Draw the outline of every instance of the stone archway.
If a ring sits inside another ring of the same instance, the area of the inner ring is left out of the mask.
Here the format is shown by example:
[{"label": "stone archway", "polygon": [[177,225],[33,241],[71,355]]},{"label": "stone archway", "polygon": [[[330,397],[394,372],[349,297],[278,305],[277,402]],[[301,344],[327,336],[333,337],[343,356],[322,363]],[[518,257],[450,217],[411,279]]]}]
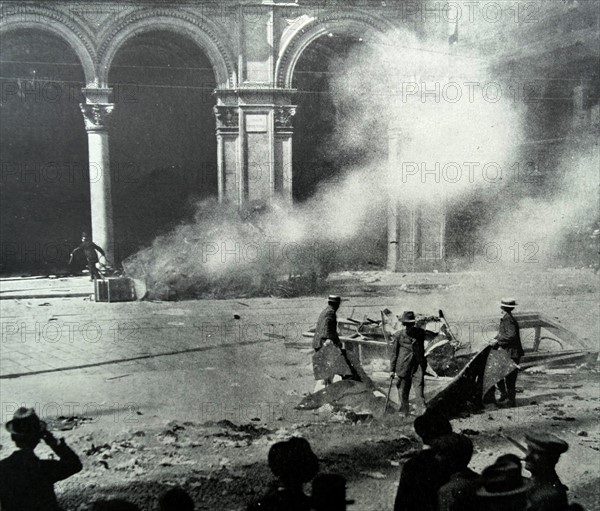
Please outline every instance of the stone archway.
[{"label": "stone archway", "polygon": [[10,7],[0,15],[0,37],[11,31],[22,29],[31,29],[40,30],[52,33],[67,42],[78,57],[83,68],[86,84],[93,84],[96,79],[96,53],[92,38],[85,28],[76,21],[71,15],[58,9],[35,6],[27,6],[26,11],[11,12]]},{"label": "stone archway", "polygon": [[275,74],[277,87],[288,89],[292,88],[295,67],[306,48],[317,39],[329,33],[345,36],[361,36],[368,40],[374,40],[381,44],[391,44],[386,33],[397,28],[386,20],[377,16],[362,11],[349,9],[343,12],[333,12],[317,17],[304,17],[299,19],[297,23],[293,24],[282,37],[282,45],[277,62]]},{"label": "stone archway", "polygon": [[217,148],[215,119],[213,110],[216,100],[213,93],[216,86],[215,72],[208,57],[191,38],[172,31],[157,30],[140,32],[126,40],[115,55],[108,74],[108,83],[113,92],[115,107],[111,115],[110,140],[110,161],[116,259],[122,260],[153,242],[158,235],[169,232],[178,224],[192,218],[197,202],[217,197]]},{"label": "stone archway", "polygon": [[111,25],[100,35],[98,74],[101,86],[105,86],[108,81],[108,72],[112,61],[119,48],[123,46],[130,38],[142,32],[153,31],[172,31],[180,35],[192,39],[207,56],[211,62],[215,75],[218,88],[225,88],[234,87],[237,82],[237,76],[234,57],[224,31],[214,23],[180,9],[143,9],[123,18],[119,23]]},{"label": "stone archway", "polygon": [[14,24],[11,29],[2,32],[2,59],[0,66],[2,86],[0,136],[2,176],[0,191],[2,244],[0,258],[0,271],[9,273],[18,272],[28,273],[33,271],[47,274],[67,271],[70,251],[78,244],[82,230],[89,231],[90,219],[90,199],[88,155],[84,125],[80,110],[81,90],[86,84],[86,76],[78,55],[70,43],[55,30],[48,30],[36,24]]}]

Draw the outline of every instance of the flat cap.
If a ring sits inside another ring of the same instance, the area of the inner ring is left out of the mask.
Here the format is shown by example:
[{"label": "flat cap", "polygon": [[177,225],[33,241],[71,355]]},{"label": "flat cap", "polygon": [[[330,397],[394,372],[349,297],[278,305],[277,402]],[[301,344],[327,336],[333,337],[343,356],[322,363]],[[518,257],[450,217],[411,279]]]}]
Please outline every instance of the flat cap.
[{"label": "flat cap", "polygon": [[550,454],[560,455],[568,450],[568,444],[566,442],[555,435],[550,433],[537,432],[533,432],[525,435],[527,445],[530,450]]}]

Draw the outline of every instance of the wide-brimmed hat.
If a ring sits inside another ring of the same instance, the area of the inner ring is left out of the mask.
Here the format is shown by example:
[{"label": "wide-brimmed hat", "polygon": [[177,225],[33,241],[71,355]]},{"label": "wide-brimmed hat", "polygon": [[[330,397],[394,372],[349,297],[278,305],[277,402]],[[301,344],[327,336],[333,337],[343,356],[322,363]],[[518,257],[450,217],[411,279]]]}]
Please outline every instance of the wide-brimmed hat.
[{"label": "wide-brimmed hat", "polygon": [[287,441],[277,442],[271,446],[268,456],[268,463],[271,470],[276,477],[286,481],[298,481],[304,483],[309,481],[317,474],[319,465],[318,459],[312,450],[307,440],[300,437],[293,437]]},{"label": "wide-brimmed hat", "polygon": [[533,451],[548,455],[560,455],[568,450],[568,443],[551,433],[533,432],[525,435],[527,445],[530,451]]},{"label": "wide-brimmed hat", "polygon": [[341,297],[336,295],[329,295],[328,298],[328,303],[340,304],[341,302]]},{"label": "wide-brimmed hat", "polygon": [[531,486],[531,482],[522,476],[521,471],[521,464],[505,457],[497,460],[494,464],[484,469],[481,476],[482,487],[477,490],[477,495],[481,497],[506,497],[518,495],[527,492]]},{"label": "wide-brimmed hat", "polygon": [[15,412],[12,420],[8,421],[5,426],[8,432],[14,435],[25,437],[36,437],[46,430],[47,426],[44,421],[40,420],[33,408],[20,407]]},{"label": "wide-brimmed hat", "polygon": [[315,478],[312,484],[312,493],[311,498],[314,506],[320,509],[327,509],[334,508],[342,503],[347,504],[354,504],[355,500],[346,499],[346,480],[343,476],[336,474],[318,474]]},{"label": "wide-brimmed hat", "polygon": [[515,299],[502,299],[500,303],[500,307],[515,308],[517,305]]},{"label": "wide-brimmed hat", "polygon": [[400,322],[405,323],[415,322],[416,321],[415,314],[413,311],[404,311],[399,319],[400,319]]}]

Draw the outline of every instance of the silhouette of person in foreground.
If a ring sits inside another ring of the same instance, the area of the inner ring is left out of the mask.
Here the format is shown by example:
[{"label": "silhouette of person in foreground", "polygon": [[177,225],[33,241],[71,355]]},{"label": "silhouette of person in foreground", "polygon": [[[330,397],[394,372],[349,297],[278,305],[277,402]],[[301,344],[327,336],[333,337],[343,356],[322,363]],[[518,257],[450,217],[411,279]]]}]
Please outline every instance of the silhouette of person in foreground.
[{"label": "silhouette of person in foreground", "polygon": [[287,441],[274,443],[271,447],[268,456],[268,463],[272,472],[277,478],[279,484],[276,490],[271,492],[255,503],[247,507],[248,511],[310,511],[312,506],[311,499],[303,492],[303,485],[313,479],[318,471],[318,460],[306,439],[298,437],[293,437]]},{"label": "silhouette of person in foreground", "polygon": [[481,475],[482,486],[477,490],[478,502],[477,510],[486,511],[525,511],[527,507],[527,494],[531,486],[530,480],[522,477],[522,471],[520,459],[513,455],[503,455],[497,459],[494,464],[484,469]]},{"label": "silhouette of person in foreground", "polygon": [[431,445],[441,466],[445,467],[450,475],[449,481],[438,490],[438,511],[477,511],[476,492],[479,487],[479,475],[468,467],[473,453],[473,443],[466,435],[452,433],[438,438],[432,441]]},{"label": "silhouette of person in foreground", "polygon": [[[4,425],[18,449],[6,458],[0,461],[0,510],[5,511],[60,511],[53,484],[67,478],[83,469],[78,455],[66,445],[63,439],[58,440],[46,429],[46,423],[40,420],[33,408],[21,407],[15,411],[13,418]],[[42,439],[51,448],[59,459],[55,460],[40,460],[33,452]]]},{"label": "silhouette of person in foreground", "polygon": [[452,433],[452,426],[446,418],[436,412],[427,410],[423,415],[417,417],[414,422],[414,429],[423,442],[423,449],[410,457],[404,464],[401,472],[399,485],[395,501],[394,511],[436,511],[438,490],[449,480],[449,474],[446,467],[441,466],[436,456],[436,452],[430,447],[436,438]]}]

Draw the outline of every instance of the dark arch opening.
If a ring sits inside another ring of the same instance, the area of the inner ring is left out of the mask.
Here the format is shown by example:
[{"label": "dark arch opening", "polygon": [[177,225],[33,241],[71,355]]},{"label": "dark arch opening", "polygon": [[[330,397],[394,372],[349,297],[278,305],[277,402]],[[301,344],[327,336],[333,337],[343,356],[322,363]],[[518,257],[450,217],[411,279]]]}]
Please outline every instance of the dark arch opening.
[{"label": "dark arch opening", "polygon": [[79,104],[82,100],[81,88],[85,85],[84,72],[76,53],[65,40],[43,30],[21,29],[1,34],[0,82],[1,86],[0,111],[1,182],[0,191],[0,237],[1,241],[0,271],[5,274],[51,273],[66,271],[69,252],[77,244],[82,230],[88,230],[90,226],[87,137]]},{"label": "dark arch opening", "polygon": [[214,114],[213,110],[216,81],[210,60],[193,40],[166,30],[140,33],[129,40],[117,51],[109,72],[109,82],[113,90],[115,107],[111,123],[111,170],[113,182],[113,197],[116,258],[121,260],[151,242],[156,236],[170,230],[178,223],[190,218],[195,201],[217,196],[217,157]]},{"label": "dark arch opening", "polygon": [[341,35],[331,33],[322,36],[314,41],[304,50],[295,67],[292,82],[293,87],[298,90],[296,101],[298,105],[295,121],[293,152],[293,197],[295,202],[301,202],[310,198],[323,181],[334,179],[348,167],[364,163],[371,149],[365,147],[352,150],[339,151],[336,129],[353,105],[342,104],[334,97],[332,88],[335,69],[342,62],[352,59],[355,51],[365,44],[361,36]]}]

